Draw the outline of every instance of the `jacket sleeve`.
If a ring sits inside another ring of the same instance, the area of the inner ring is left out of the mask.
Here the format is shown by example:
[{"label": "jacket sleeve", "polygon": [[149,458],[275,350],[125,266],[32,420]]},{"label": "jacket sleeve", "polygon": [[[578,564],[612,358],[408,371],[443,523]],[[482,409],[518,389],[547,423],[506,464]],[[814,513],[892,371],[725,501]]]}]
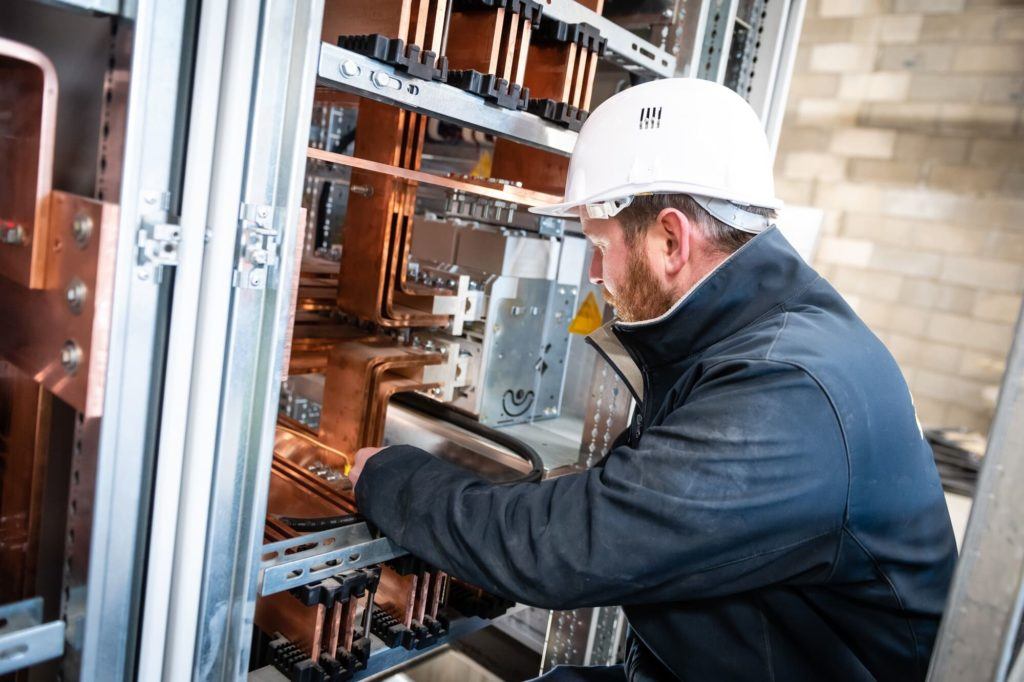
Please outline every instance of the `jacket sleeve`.
[{"label": "jacket sleeve", "polygon": [[603,466],[539,483],[495,485],[412,446],[391,446],[369,460],[356,488],[358,508],[387,535],[412,553],[459,578],[516,601],[549,608],[676,601],[731,594],[778,582],[823,582],[830,574],[845,513],[849,473],[841,431],[828,397],[811,377],[797,367],[767,360],[722,362],[707,370],[680,405],[657,417],[635,447],[614,447]]}]

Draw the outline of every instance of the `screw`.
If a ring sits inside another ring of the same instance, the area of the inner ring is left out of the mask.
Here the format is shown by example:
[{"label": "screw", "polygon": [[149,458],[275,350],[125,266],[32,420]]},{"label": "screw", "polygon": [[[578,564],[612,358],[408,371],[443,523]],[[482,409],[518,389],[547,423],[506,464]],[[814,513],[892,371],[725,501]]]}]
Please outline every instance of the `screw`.
[{"label": "screw", "polygon": [[350,78],[360,75],[361,68],[352,60],[346,60],[340,64],[340,70],[343,76]]},{"label": "screw", "polygon": [[256,269],[251,271],[249,275],[249,282],[251,286],[256,287],[261,287],[263,284],[263,278],[261,270]]},{"label": "screw", "polygon": [[88,244],[94,227],[92,218],[88,214],[80,213],[74,217],[71,229],[74,239],[79,248],[85,248]]},{"label": "screw", "polygon": [[388,74],[378,71],[373,73],[372,81],[375,86],[379,88],[385,88],[390,86],[392,81],[391,77]]},{"label": "screw", "polygon": [[71,280],[66,290],[66,300],[70,310],[73,314],[77,315],[81,313],[88,291],[87,287],[81,280],[76,277]]},{"label": "screw", "polygon": [[368,185],[351,185],[350,188],[350,193],[365,197],[373,197],[373,187]]},{"label": "screw", "polygon": [[68,374],[74,374],[80,365],[82,358],[82,353],[81,349],[75,341],[71,340],[67,340],[63,345],[60,354],[60,360],[62,366]]}]

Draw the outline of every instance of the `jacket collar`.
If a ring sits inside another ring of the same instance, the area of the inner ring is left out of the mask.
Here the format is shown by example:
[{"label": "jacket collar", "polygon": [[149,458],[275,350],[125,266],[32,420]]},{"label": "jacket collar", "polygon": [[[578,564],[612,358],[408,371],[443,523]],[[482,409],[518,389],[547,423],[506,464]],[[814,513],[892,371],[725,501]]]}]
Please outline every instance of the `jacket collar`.
[{"label": "jacket collar", "polygon": [[722,263],[659,318],[633,323],[614,321],[594,333],[589,340],[617,368],[638,398],[642,395],[640,368],[651,368],[688,357],[735,333],[804,289],[819,276],[803,261],[777,228],[771,228],[748,242]]}]

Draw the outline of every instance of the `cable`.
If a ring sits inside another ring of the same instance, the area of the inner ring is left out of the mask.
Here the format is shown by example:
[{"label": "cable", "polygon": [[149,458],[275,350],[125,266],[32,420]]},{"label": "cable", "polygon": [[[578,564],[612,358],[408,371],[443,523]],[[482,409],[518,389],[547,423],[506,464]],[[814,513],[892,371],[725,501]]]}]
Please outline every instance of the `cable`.
[{"label": "cable", "polygon": [[531,472],[502,484],[508,484],[524,482],[539,482],[543,478],[544,464],[536,450],[521,440],[506,433],[485,425],[443,404],[413,393],[405,393],[392,396],[392,401],[409,408],[427,415],[450,423],[505,447],[532,465]]},{"label": "cable", "polygon": [[346,515],[306,518],[288,517],[280,516],[275,518],[291,527],[294,530],[300,532],[316,532],[353,524],[361,520],[362,517],[356,514],[348,514]]}]

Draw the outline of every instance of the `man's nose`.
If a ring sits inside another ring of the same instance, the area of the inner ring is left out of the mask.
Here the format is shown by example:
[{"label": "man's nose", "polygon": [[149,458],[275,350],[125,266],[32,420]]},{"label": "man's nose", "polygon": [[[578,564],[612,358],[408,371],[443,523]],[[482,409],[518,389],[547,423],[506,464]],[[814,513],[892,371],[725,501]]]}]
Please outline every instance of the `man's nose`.
[{"label": "man's nose", "polygon": [[603,285],[602,259],[602,255],[599,249],[594,249],[593,257],[590,266],[588,275],[591,283],[598,286]]}]

